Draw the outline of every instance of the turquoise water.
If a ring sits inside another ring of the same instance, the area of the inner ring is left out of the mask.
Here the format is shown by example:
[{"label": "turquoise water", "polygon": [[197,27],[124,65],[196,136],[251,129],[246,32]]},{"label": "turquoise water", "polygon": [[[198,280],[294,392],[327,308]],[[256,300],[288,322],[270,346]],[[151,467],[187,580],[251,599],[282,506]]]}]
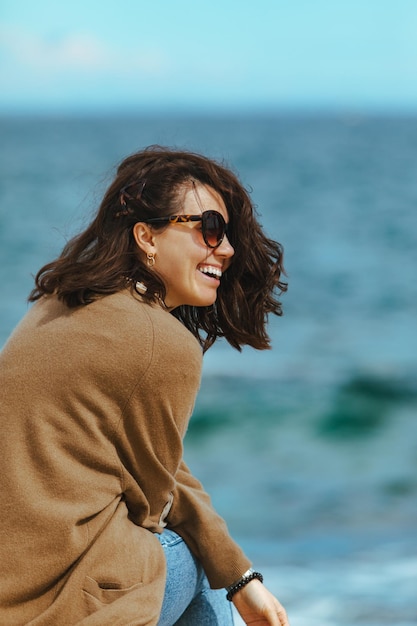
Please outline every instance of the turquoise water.
[{"label": "turquoise water", "polygon": [[0,305],[0,346],[27,309],[25,300],[32,285],[31,275],[58,253],[67,238],[83,225],[95,208],[118,160],[149,143],[184,146],[230,162],[250,189],[266,230],[283,243],[290,291],[283,297],[285,317],[271,320],[272,351],[258,353],[248,348],[239,354],[220,342],[205,357],[203,384],[187,438],[187,457],[196,474],[200,476],[232,530],[290,611],[293,626],[397,625],[406,626],[417,623],[417,585],[417,289],[417,118],[401,118],[280,116],[265,118],[195,118],[0,119],[0,275],[2,290]]}]

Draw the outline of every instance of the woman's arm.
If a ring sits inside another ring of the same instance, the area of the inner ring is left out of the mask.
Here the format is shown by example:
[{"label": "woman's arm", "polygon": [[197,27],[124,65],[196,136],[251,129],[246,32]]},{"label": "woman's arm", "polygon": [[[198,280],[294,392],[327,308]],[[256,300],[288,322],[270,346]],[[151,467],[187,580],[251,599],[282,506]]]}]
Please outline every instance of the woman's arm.
[{"label": "woman's arm", "polygon": [[[176,475],[177,484],[174,493],[174,502],[167,520],[169,526],[184,538],[188,546],[201,562],[212,587],[226,587],[239,580],[250,564],[240,548],[229,535],[226,524],[213,508],[209,497],[201,484],[190,472],[183,461]],[[247,625],[258,626],[289,626],[286,612],[280,603],[258,579],[251,581],[233,595],[232,601]]]}]

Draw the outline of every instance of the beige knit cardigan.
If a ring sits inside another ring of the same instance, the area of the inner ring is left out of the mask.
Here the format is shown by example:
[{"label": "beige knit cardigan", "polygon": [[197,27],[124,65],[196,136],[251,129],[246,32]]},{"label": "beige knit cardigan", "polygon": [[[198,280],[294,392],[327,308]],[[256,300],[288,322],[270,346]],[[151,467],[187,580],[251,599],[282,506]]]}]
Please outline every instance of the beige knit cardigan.
[{"label": "beige knit cardigan", "polygon": [[12,335],[0,356],[0,496],[0,625],[63,626],[141,626],[157,624],[163,597],[166,575],[164,553],[154,533],[161,533],[165,524],[179,533],[202,563],[213,588],[232,584],[251,564],[229,535],[224,521],[217,515],[200,483],[190,473],[182,459],[182,444],[200,382],[202,355],[197,341],[180,322],[161,307],[147,304],[126,290],[100,299],[89,305],[70,309],[53,297],[44,298],[33,306]]}]

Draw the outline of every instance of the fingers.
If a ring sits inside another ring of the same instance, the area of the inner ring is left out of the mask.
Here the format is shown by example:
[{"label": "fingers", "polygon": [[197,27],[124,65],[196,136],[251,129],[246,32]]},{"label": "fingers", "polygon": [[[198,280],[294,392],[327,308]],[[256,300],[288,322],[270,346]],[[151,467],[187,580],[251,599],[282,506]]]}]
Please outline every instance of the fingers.
[{"label": "fingers", "polygon": [[280,621],[280,625],[283,626],[290,626],[289,620],[288,619],[287,614],[284,608],[280,604],[280,608],[278,611],[278,616]]},{"label": "fingers", "polygon": [[[276,623],[276,626],[290,626],[290,624],[285,609],[280,605],[274,616],[274,621],[271,621],[271,626],[274,626]],[[279,621],[275,621],[277,616]]]},{"label": "fingers", "polygon": [[269,622],[271,626],[290,626],[290,625],[286,611],[279,601],[274,597],[275,603],[274,610],[270,614],[269,618]]}]

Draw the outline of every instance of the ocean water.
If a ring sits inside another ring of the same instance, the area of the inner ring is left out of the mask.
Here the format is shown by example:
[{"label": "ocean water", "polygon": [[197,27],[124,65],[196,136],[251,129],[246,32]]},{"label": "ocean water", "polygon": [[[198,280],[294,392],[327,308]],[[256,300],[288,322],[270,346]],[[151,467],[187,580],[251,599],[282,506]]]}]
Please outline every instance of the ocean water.
[{"label": "ocean water", "polygon": [[417,118],[280,115],[264,117],[206,117],[0,118],[0,346],[27,309],[26,298],[32,286],[32,274],[59,252],[67,238],[88,222],[112,176],[116,164],[126,155],[149,144],[185,147],[225,160],[239,173],[242,181],[250,189],[266,231],[284,245],[289,290],[283,297],[285,316],[269,321],[273,349],[261,353],[247,348],[240,354],[221,342],[205,355],[203,383],[186,440],[186,459],[207,488],[234,535],[265,574],[266,582],[289,610],[292,626],[417,625]]}]

